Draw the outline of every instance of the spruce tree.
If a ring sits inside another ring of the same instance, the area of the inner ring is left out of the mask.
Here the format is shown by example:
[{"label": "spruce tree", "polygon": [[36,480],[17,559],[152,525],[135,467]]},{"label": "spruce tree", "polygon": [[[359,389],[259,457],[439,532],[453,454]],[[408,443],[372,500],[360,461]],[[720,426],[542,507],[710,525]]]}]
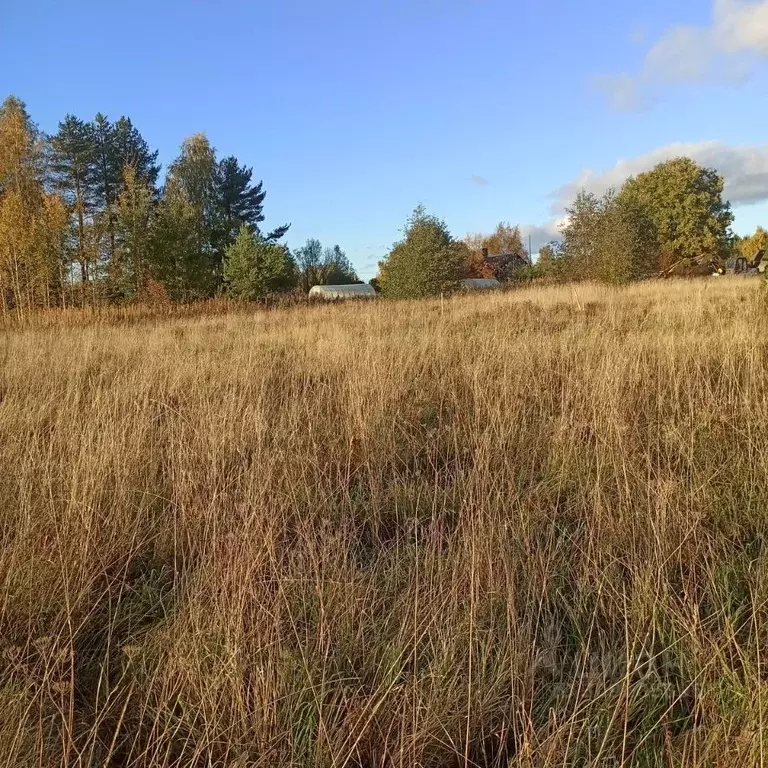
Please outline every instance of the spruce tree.
[{"label": "spruce tree", "polygon": [[271,293],[289,290],[295,286],[297,279],[295,265],[286,247],[260,238],[248,226],[242,225],[234,242],[227,248],[224,269],[224,277],[229,293],[236,298],[248,300],[262,299]]}]

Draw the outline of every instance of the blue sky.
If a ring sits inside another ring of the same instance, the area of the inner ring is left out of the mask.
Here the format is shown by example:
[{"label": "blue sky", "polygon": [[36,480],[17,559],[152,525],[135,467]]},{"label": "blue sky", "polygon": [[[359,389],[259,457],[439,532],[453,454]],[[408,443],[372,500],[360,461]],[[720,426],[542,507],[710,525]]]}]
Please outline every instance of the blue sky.
[{"label": "blue sky", "polygon": [[768,147],[765,130],[768,102],[768,0],[692,0],[610,3],[603,0],[327,0],[262,0],[258,2],[163,0],[120,3],[29,1],[9,3],[0,20],[0,98],[11,92],[23,99],[41,128],[51,133],[67,111],[88,119],[100,110],[112,118],[128,114],[167,166],[185,136],[204,130],[220,154],[234,154],[265,181],[267,226],[292,221],[287,241],[294,248],[310,236],[343,247],[364,277],[370,277],[417,202],[444,218],[455,235],[490,230],[503,219],[532,232],[536,246],[551,235],[569,197],[581,184],[597,191],[672,154],[687,153],[721,169],[735,204],[737,232],[768,223]]}]

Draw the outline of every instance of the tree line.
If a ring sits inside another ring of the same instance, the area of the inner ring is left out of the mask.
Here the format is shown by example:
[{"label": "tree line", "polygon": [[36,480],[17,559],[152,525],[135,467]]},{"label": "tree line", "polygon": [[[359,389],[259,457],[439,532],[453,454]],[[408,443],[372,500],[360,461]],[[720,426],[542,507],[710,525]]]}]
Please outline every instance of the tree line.
[{"label": "tree line", "polygon": [[67,114],[53,136],[43,134],[31,119],[23,102],[11,95],[0,107],[0,298],[3,310],[53,306],[96,300],[122,302],[160,296],[179,301],[202,299],[224,291],[238,298],[257,299],[272,293],[324,282],[357,282],[357,276],[341,247],[325,248],[315,239],[293,253],[280,241],[289,229],[288,223],[269,230],[263,229],[265,192],[262,182],[254,182],[252,170],[233,156],[219,157],[203,133],[185,139],[161,186],[159,158],[127,116],[112,122],[101,113],[89,121]]},{"label": "tree line", "polygon": [[413,298],[444,293],[456,289],[463,277],[495,278],[503,282],[541,278],[558,281],[594,280],[612,283],[623,283],[656,276],[677,265],[698,264],[724,266],[738,254],[751,259],[759,248],[768,248],[768,232],[760,226],[752,236],[740,238],[731,231],[733,216],[729,202],[723,198],[724,180],[714,169],[703,167],[685,156],[664,162],[649,171],[628,179],[619,190],[611,189],[599,196],[582,189],[566,212],[561,238],[542,247],[535,262],[524,249],[519,229],[502,222],[491,235],[469,235],[462,240],[453,238],[442,220],[427,213],[422,206],[416,209],[406,224],[403,237],[380,264],[377,283],[386,296]]},{"label": "tree line", "polygon": [[[254,181],[252,170],[232,155],[219,158],[205,135],[197,133],[184,140],[161,185],[159,158],[127,116],[112,122],[101,113],[89,121],[67,114],[51,137],[38,130],[21,101],[11,95],[0,107],[0,300],[3,311],[100,301],[197,300],[224,293],[239,299],[256,300],[281,292],[307,293],[313,285],[360,282],[351,263],[338,245],[326,249],[314,238],[292,252],[281,242],[291,225],[264,228],[264,183]],[[618,283],[651,277],[684,260],[723,262],[738,253],[751,259],[757,249],[768,246],[768,234],[762,227],[745,239],[733,235],[731,206],[723,197],[723,177],[686,157],[664,162],[600,196],[581,190],[568,210],[561,238],[542,248],[536,261],[523,245],[519,227],[501,222],[492,233],[453,238],[444,221],[417,206],[371,283],[387,297],[416,298],[451,292],[466,278],[495,278],[503,282],[545,278],[551,280],[596,280]]]}]

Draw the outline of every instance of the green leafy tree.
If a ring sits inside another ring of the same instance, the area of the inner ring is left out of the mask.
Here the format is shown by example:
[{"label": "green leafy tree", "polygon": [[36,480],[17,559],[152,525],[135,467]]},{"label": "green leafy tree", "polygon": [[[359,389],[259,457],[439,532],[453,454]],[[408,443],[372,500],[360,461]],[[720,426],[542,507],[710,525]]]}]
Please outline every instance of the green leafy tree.
[{"label": "green leafy tree", "polygon": [[152,243],[150,277],[162,286],[172,300],[183,301],[205,296],[210,287],[211,270],[209,261],[197,251],[197,241],[195,237],[196,213],[177,179],[169,178],[166,182],[163,195],[157,209]]},{"label": "green leafy tree", "polygon": [[751,261],[760,249],[764,249],[768,250],[768,231],[759,225],[756,230],[752,235],[741,238],[739,238],[736,245],[739,255],[743,256]]},{"label": "green leafy tree", "polygon": [[179,157],[170,165],[165,187],[163,204],[159,219],[158,241],[167,252],[159,265],[161,278],[171,294],[185,299],[198,298],[211,295],[218,284],[222,265],[217,258],[217,245],[222,226],[221,208],[219,204],[218,169],[214,149],[203,134],[195,134],[183,142]]},{"label": "green leafy tree", "polygon": [[60,196],[46,191],[46,175],[44,139],[30,118],[23,102],[10,96],[0,107],[0,301],[3,311],[10,309],[24,310],[41,306],[50,306],[58,301],[62,280],[62,247],[67,224],[67,210]]},{"label": "green leafy tree", "polygon": [[602,200],[602,216],[598,233],[596,273],[596,277],[604,282],[624,283],[650,276],[658,271],[659,265],[658,258],[657,233],[645,207],[631,197],[625,198],[617,196],[611,189]]},{"label": "green leafy tree", "polygon": [[556,249],[559,244],[556,240],[546,244],[539,250],[537,264],[544,268],[544,271],[552,267],[558,258]]},{"label": "green leafy tree", "polygon": [[359,283],[359,278],[354,268],[344,252],[339,245],[334,245],[333,248],[326,249],[324,253],[324,261],[328,266],[328,271],[325,277],[325,284],[332,285],[337,285]]},{"label": "green leafy tree", "polygon": [[389,254],[380,264],[379,278],[383,295],[390,298],[426,298],[455,290],[458,286],[466,251],[451,235],[442,220],[427,213],[423,206],[418,206],[406,223],[403,240],[395,244]]},{"label": "green leafy tree", "polygon": [[650,171],[628,180],[622,189],[619,197],[636,209],[643,209],[656,230],[657,248],[668,260],[675,261],[685,258],[726,258],[730,249],[730,229],[733,219],[730,204],[723,199],[724,180],[714,169],[704,168],[689,158],[681,157],[660,164]]},{"label": "green leafy tree", "polygon": [[594,194],[581,189],[570,207],[566,209],[567,222],[562,231],[564,254],[568,268],[568,277],[575,279],[598,279],[599,239],[603,210],[603,202]]},{"label": "green leafy tree", "polygon": [[[635,198],[618,196],[612,189],[601,198],[586,192],[580,192],[568,212],[568,222],[563,231],[563,252],[564,260],[560,262],[560,274],[575,279],[589,279],[615,283],[622,283],[648,276],[658,271],[658,256],[656,231],[644,207]],[[542,269],[547,266],[546,255]]]},{"label": "green leafy tree", "polygon": [[302,291],[306,293],[315,285],[332,285],[358,283],[359,279],[346,255],[339,245],[324,249],[318,239],[308,239],[304,246],[296,250],[294,255],[299,275],[299,285]]},{"label": "green leafy tree", "polygon": [[299,275],[299,286],[304,293],[308,293],[313,286],[327,284],[327,280],[330,270],[330,264],[326,259],[326,254],[319,240],[312,238],[306,241],[305,245],[295,251],[294,256]]},{"label": "green leafy tree", "polygon": [[148,180],[140,178],[136,168],[129,164],[125,166],[122,187],[116,202],[115,229],[117,244],[116,254],[109,266],[110,283],[113,295],[123,298],[134,298],[142,293],[150,272],[153,250],[153,215],[155,191],[154,187]]},{"label": "green leafy tree", "polygon": [[229,293],[236,298],[247,300],[256,300],[261,299],[272,293],[286,291],[295,287],[297,282],[296,267],[286,247],[260,238],[247,225],[242,225],[234,242],[227,248],[224,266],[224,277]]},{"label": "green leafy tree", "polygon": [[554,240],[546,244],[539,250],[538,259],[536,263],[537,272],[541,277],[545,277],[559,279],[564,276],[565,268],[565,261],[562,242]]}]

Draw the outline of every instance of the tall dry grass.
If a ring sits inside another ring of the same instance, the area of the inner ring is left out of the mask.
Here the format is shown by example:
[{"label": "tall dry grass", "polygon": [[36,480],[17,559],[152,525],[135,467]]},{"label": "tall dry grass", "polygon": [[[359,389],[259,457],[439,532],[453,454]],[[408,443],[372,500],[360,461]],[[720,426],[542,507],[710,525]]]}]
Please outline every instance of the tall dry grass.
[{"label": "tall dry grass", "polygon": [[538,289],[430,303],[372,304],[72,327],[70,322],[5,331],[0,338],[0,764],[8,766],[663,766],[752,766],[763,761],[768,713],[768,346],[766,301],[757,283],[734,279],[608,289],[589,286]]}]

